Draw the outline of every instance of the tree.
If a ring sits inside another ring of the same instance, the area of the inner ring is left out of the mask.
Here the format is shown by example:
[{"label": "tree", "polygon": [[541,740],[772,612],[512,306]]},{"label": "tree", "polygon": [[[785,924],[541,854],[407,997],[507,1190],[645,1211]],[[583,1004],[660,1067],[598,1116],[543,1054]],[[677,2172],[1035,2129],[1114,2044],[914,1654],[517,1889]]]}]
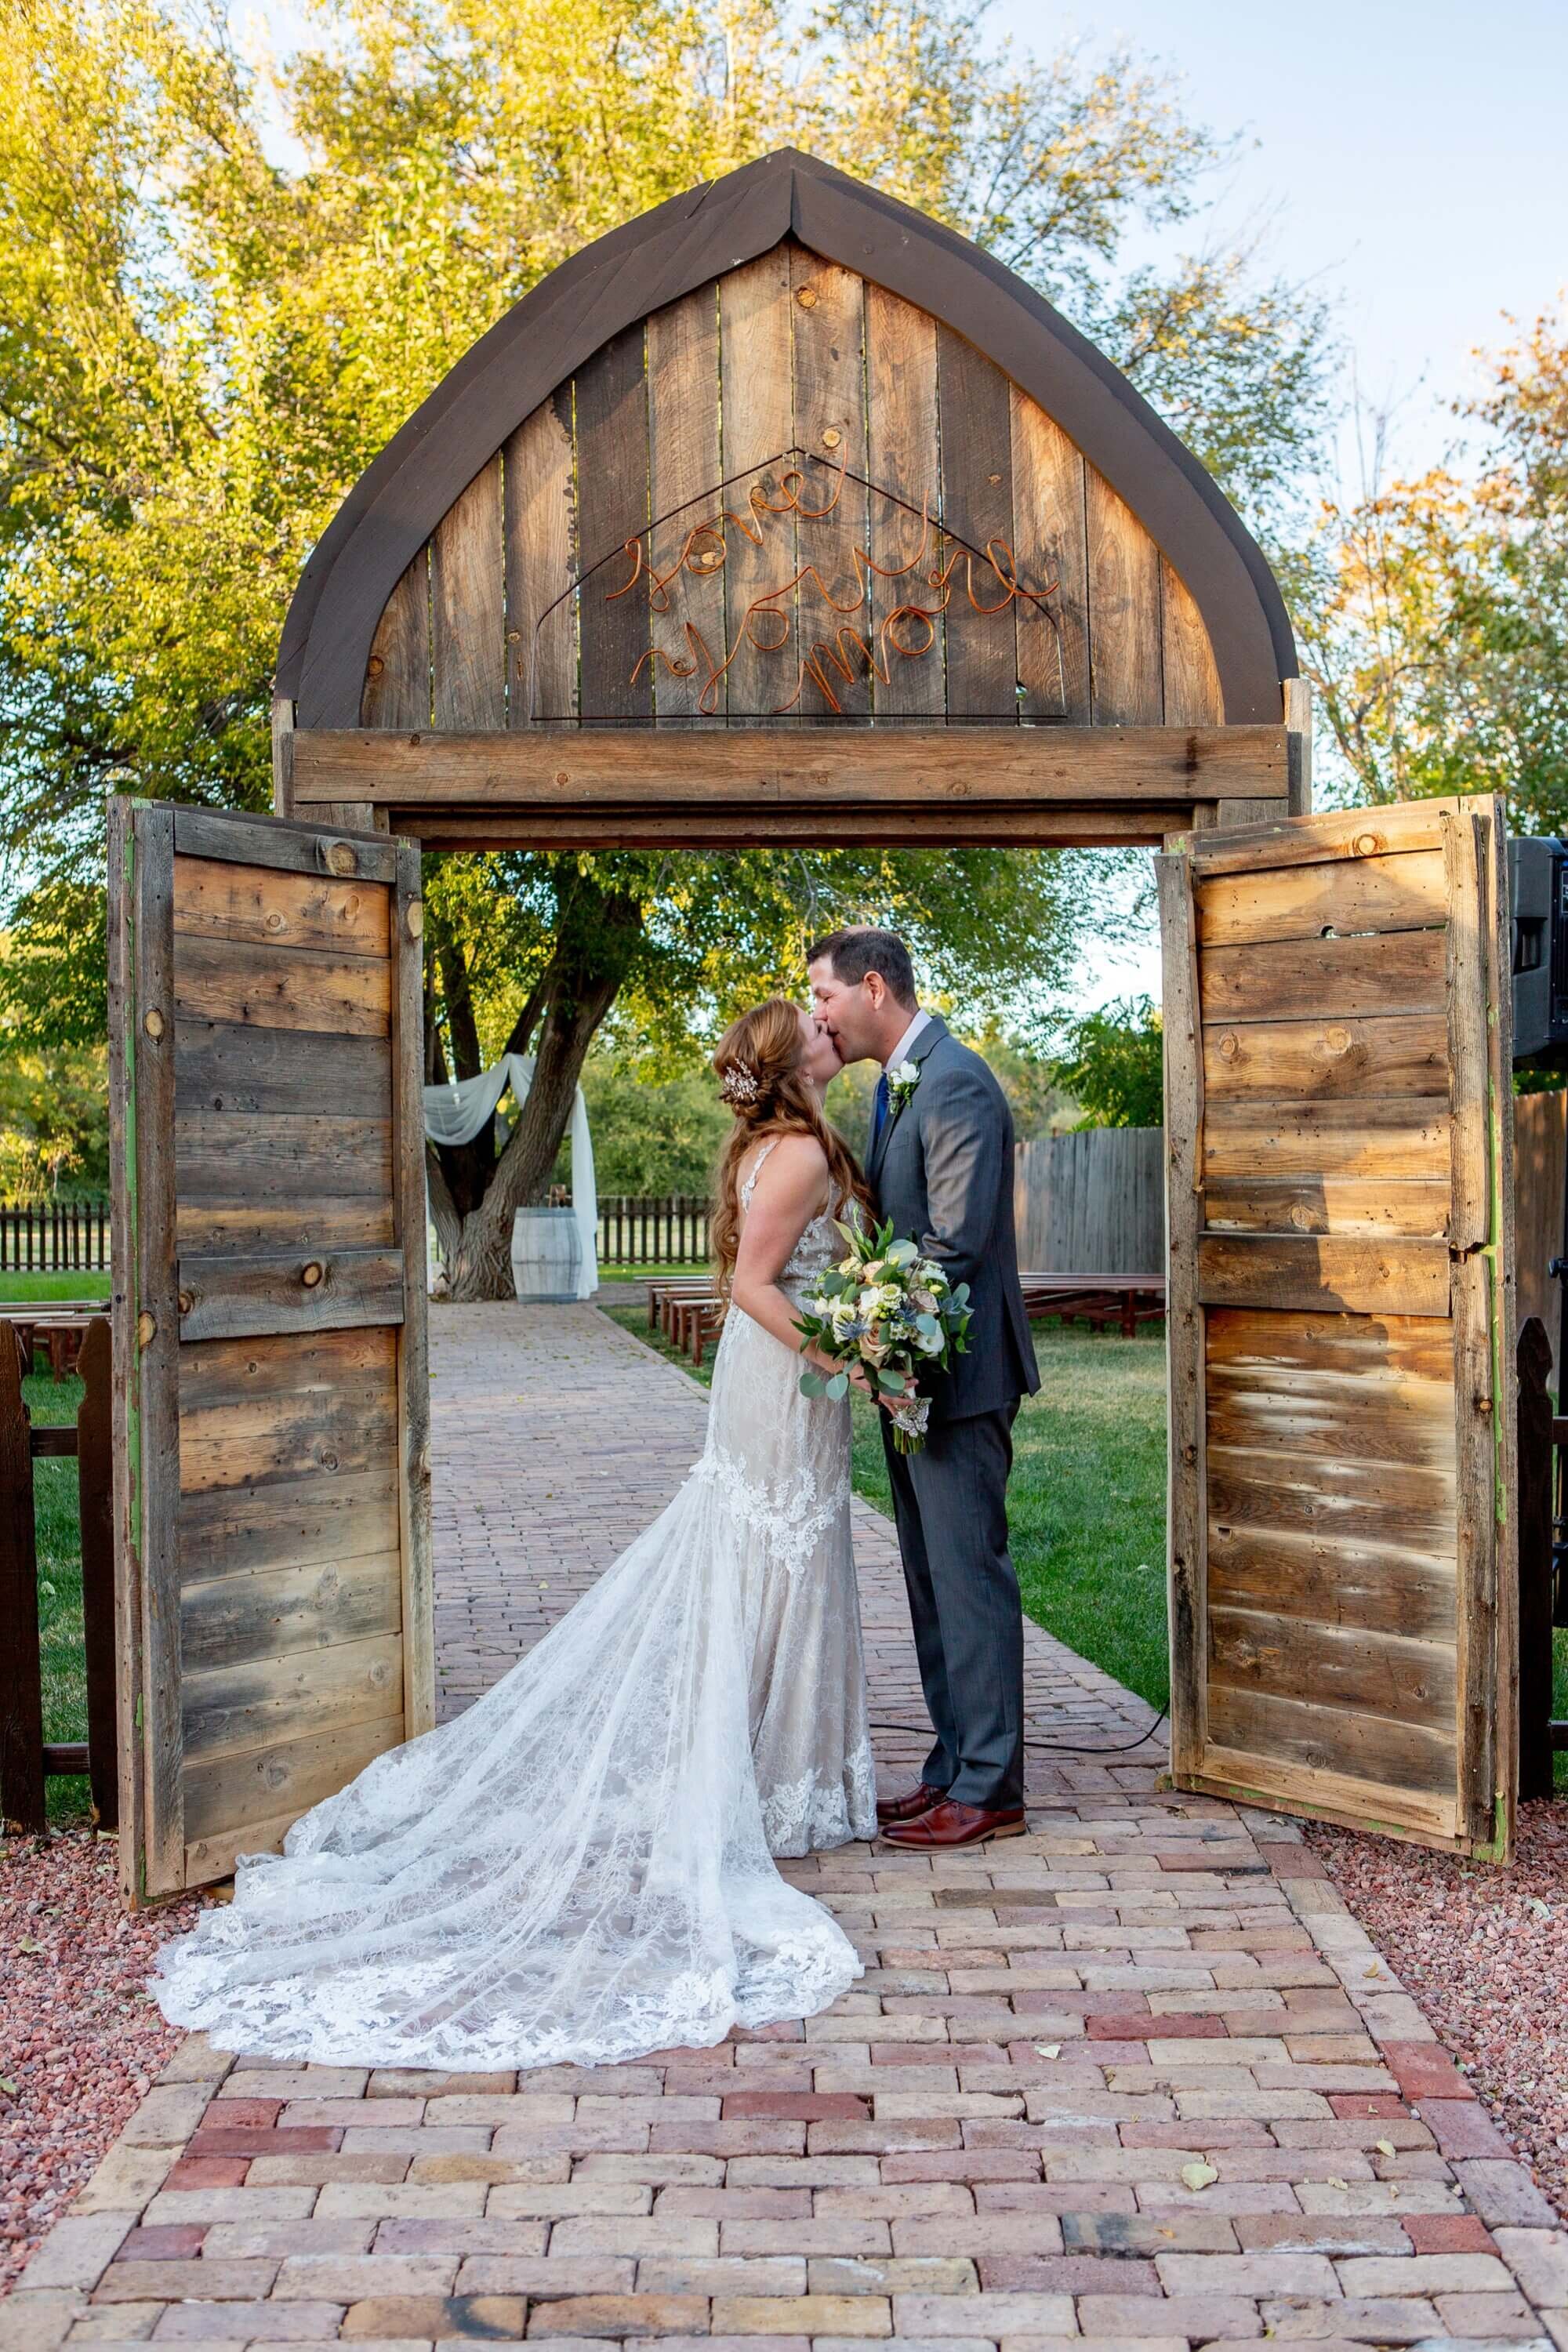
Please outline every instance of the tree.
[{"label": "tree", "polygon": [[1297,601],[1322,710],[1354,793],[1371,802],[1488,789],[1509,794],[1518,816],[1543,830],[1568,826],[1568,325],[1552,312],[1489,362],[1491,387],[1458,412],[1479,434],[1479,446],[1457,449],[1452,463],[1415,478],[1382,482],[1382,428],[1373,431],[1368,489],[1360,499],[1326,506]]},{"label": "tree", "polygon": [[[121,789],[239,808],[268,805],[268,680],[286,602],[308,552],[349,485],[450,363],[550,267],[616,222],[787,141],[811,148],[973,235],[1084,320],[1262,519],[1276,511],[1321,415],[1329,353],[1310,307],[1244,254],[1208,254],[1128,275],[1121,258],[1131,229],[1171,230],[1199,213],[1224,146],[1187,116],[1171,83],[1122,53],[1037,60],[989,40],[983,0],[726,0],[715,14],[658,0],[323,0],[323,45],[264,77],[241,64],[214,0],[0,0],[0,802],[12,932],[35,975],[55,956],[57,984],[29,998],[39,1035],[81,1027],[103,993],[60,909],[99,887],[105,792]],[[934,860],[783,859],[764,883],[763,863],[599,858],[479,861],[465,884],[448,859],[433,885],[427,1004],[457,1068],[516,1034],[540,1057],[529,1108],[500,1161],[489,1136],[439,1163],[437,1213],[464,1227],[464,1284],[504,1281],[500,1223],[548,1177],[586,1046],[618,998],[668,1020],[670,974],[699,974],[716,1005],[713,944],[731,929],[750,943],[765,904],[767,949],[739,953],[735,986],[793,971],[802,930],[847,911],[894,912],[985,1010],[1026,971],[1001,955],[995,985]],[[1070,903],[1049,858],[947,862],[998,922],[1006,891],[1060,923]],[[287,162],[268,152],[269,102],[295,143]]]},{"label": "tree", "polygon": [[1106,1005],[1080,1018],[1069,1028],[1067,1052],[1053,1065],[1056,1084],[1077,1100],[1084,1115],[1075,1123],[1079,1129],[1105,1127],[1161,1127],[1163,1122],[1162,1022],[1160,1013],[1147,995]]}]

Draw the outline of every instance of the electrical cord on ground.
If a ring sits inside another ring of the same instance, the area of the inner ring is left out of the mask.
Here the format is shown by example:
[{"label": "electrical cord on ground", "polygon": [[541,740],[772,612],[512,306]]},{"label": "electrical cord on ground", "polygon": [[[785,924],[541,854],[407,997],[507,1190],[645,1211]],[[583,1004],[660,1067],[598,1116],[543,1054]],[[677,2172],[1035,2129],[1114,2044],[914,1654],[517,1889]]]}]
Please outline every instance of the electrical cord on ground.
[{"label": "electrical cord on ground", "polygon": [[[1149,1728],[1136,1739],[1115,1746],[1096,1747],[1025,1738],[1023,1744],[1026,1748],[1078,1756],[1117,1755],[1130,1752],[1146,1743],[1168,1719],[1168,1708],[1162,1710]],[[869,1727],[874,1730],[903,1732],[922,1738],[931,1737],[931,1726],[918,1727],[869,1718]]]}]

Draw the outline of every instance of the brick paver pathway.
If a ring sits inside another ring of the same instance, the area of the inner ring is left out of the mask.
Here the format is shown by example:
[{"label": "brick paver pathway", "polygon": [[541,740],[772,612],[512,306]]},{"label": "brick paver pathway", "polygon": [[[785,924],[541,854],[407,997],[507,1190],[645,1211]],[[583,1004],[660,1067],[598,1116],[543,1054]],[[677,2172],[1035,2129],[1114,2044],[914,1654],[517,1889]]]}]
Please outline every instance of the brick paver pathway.
[{"label": "brick paver pathway", "polygon": [[[671,2051],[619,2069],[460,2077],[233,2063],[192,2036],[0,2311],[6,2352],[133,2342],[218,2347],[339,2341],[400,2352],[443,2343],[553,2338],[552,2352],[658,2336],[665,2352],[733,2352],[763,2335],[781,2352],[854,2352],[868,2338],[932,2352],[1043,2352],[1087,2338],[1150,2351],[1273,2339],[1374,2345],[1568,2347],[1568,2239],[1289,1823],[1216,1803],[1159,1795],[1155,1743],[1124,1758],[1034,1754],[1029,1837],[940,1864],[862,1845],[790,1867],[862,1944],[868,1973],[828,2014],[703,2051]],[[448,1709],[488,1685],[669,1496],[701,1441],[701,1391],[592,1310],[440,1310],[434,1316],[441,1668]],[[1148,1710],[1042,1633],[1028,1636],[1031,1732],[1109,1748],[1147,1727]],[[919,1721],[907,1622],[887,1526],[858,1505],[857,1534],[878,1716]],[[917,1743],[890,1734],[884,1759],[896,1782]]]}]

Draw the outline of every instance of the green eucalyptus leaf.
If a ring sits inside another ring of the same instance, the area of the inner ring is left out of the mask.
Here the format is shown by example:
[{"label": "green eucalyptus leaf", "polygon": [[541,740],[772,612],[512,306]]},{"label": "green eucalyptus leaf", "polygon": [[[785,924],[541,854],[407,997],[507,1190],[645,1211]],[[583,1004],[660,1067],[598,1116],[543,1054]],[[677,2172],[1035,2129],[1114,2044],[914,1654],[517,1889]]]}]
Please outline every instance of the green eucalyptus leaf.
[{"label": "green eucalyptus leaf", "polygon": [[823,1375],[814,1370],[807,1370],[800,1375],[799,1386],[801,1393],[809,1398],[820,1398],[826,1393],[827,1384]]},{"label": "green eucalyptus leaf", "polygon": [[826,1395],[833,1401],[841,1401],[847,1394],[849,1386],[847,1373],[841,1371],[828,1380],[826,1385]]}]

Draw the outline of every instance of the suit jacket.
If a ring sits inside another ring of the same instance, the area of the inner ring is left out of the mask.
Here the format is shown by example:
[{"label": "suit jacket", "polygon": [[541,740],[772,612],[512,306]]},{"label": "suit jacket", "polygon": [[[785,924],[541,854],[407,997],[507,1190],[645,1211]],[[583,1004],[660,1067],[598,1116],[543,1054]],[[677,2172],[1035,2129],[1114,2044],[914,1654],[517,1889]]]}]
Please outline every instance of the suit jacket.
[{"label": "suit jacket", "polygon": [[894,1104],[868,1160],[868,1176],[882,1216],[943,1267],[952,1284],[969,1283],[972,1317],[964,1352],[944,1371],[921,1370],[918,1384],[932,1401],[932,1418],[953,1420],[1004,1408],[1038,1389],[1039,1376],[1018,1277],[1014,1217],[1014,1129],[1007,1101],[984,1059],[953,1037],[941,1018],[933,1015],[907,1056],[920,1067],[920,1081],[908,1100]]}]

